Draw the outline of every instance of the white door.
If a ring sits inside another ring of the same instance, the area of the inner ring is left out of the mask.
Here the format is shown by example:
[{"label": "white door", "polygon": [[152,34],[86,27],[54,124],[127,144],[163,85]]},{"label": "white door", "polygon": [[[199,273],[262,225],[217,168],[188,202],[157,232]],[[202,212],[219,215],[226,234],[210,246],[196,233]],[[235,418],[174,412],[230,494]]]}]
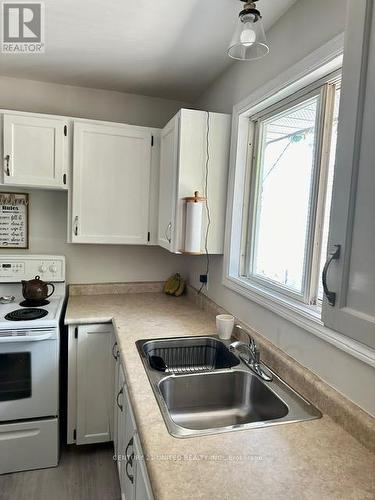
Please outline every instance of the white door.
[{"label": "white door", "polygon": [[104,442],[112,440],[113,418],[114,368],[114,362],[111,351],[113,344],[113,329],[111,324],[99,324],[95,325],[78,326],[77,366],[77,427],[76,444],[86,444]]},{"label": "white door", "polygon": [[97,124],[82,122],[74,122],[73,192],[72,205],[72,242],[79,243],[135,244],[147,244],[148,235],[149,199],[150,181],[151,145],[152,134],[149,128],[115,124]]},{"label": "white door", "polygon": [[[375,231],[374,227],[375,201],[374,193],[375,179],[375,170],[374,166],[375,150],[374,134],[375,126],[375,10],[371,13],[373,0],[350,0],[349,5],[348,24],[345,34],[345,42],[342,89],[334,186],[329,238],[332,261],[327,271],[327,284],[329,291],[334,294],[329,302],[326,298],[323,307],[323,318],[325,325],[375,349]],[[335,253],[338,244],[340,248],[340,254]]]},{"label": "white door", "polygon": [[176,207],[177,186],[179,143],[179,113],[168,123],[161,133],[160,173],[159,196],[159,211],[158,234],[158,245],[168,250],[173,249],[174,245],[175,205]]},{"label": "white door", "polygon": [[67,189],[67,164],[68,159],[67,148],[67,123],[61,119],[46,118],[30,115],[5,114],[3,118],[3,156],[4,184]]},{"label": "white door", "polygon": [[125,425],[124,402],[125,380],[123,371],[121,366],[121,362],[119,360],[117,366],[118,371],[117,380],[118,378],[115,397],[116,432],[115,451],[117,458],[117,464],[120,481],[121,481],[122,473],[125,467],[125,455],[124,457],[125,449]]},{"label": "white door", "polygon": [[55,330],[36,329],[35,331],[23,331],[24,335],[18,337],[6,336],[6,332],[2,332],[0,339],[0,422],[52,416],[58,416],[59,358],[59,342]]},{"label": "white door", "polygon": [[134,436],[136,432],[136,425],[131,406],[127,388],[125,383],[124,388],[124,397],[123,420],[123,427],[122,429],[124,441],[124,447],[123,458],[120,471],[120,480],[121,492],[126,500],[134,500],[135,496],[136,466],[134,443]]},{"label": "white door", "polygon": [[113,419],[114,417],[113,428],[113,433],[114,451],[116,456],[118,453],[118,442],[119,436],[118,427],[120,419],[121,404],[119,400],[120,400],[122,393],[121,389],[122,389],[120,377],[120,365],[119,354],[117,348],[117,342],[115,342],[112,348],[112,354],[116,362],[115,366],[114,387],[114,412]]},{"label": "white door", "polygon": [[139,440],[138,435],[134,435],[134,450],[136,461],[135,491],[135,500],[152,500],[153,498],[152,490],[150,485],[145,462],[142,449]]}]

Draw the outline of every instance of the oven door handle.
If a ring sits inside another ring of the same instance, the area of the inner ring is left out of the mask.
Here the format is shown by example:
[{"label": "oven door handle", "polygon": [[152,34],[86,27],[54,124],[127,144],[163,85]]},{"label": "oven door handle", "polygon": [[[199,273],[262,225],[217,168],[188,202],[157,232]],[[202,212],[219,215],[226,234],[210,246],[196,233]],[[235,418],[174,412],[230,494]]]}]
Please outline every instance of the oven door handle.
[{"label": "oven door handle", "polygon": [[27,342],[41,341],[46,340],[50,338],[54,335],[54,332],[50,331],[51,332],[46,332],[45,334],[32,336],[24,335],[26,336],[19,336],[15,335],[13,336],[1,337],[1,334],[0,337],[0,344],[3,343]]}]

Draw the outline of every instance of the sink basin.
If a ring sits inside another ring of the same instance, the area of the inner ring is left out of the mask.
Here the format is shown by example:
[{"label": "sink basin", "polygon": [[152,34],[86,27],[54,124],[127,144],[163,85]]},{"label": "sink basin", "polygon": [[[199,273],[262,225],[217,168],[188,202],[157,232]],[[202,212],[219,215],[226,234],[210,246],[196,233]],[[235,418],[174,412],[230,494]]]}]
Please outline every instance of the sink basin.
[{"label": "sink basin", "polygon": [[145,340],[139,340],[136,344],[152,388],[169,433],[175,437],[182,438],[263,427],[320,418],[321,414],[318,410],[267,367],[266,368],[272,375],[272,381],[264,381],[228,349],[229,342],[206,336],[198,337]]},{"label": "sink basin", "polygon": [[160,382],[159,388],[166,404],[171,418],[177,425],[188,429],[199,430],[223,427],[282,418],[288,414],[288,408],[284,402],[258,378],[250,373],[243,371],[233,371],[231,372],[219,372],[211,374],[187,375],[176,377],[168,377]]}]

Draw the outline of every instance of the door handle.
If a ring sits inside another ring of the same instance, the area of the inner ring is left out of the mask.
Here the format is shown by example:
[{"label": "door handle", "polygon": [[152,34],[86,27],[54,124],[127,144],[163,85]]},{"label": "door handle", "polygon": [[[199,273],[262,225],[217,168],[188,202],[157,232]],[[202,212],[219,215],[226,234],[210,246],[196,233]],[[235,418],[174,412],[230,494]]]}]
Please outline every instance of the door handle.
[{"label": "door handle", "polygon": [[18,336],[14,335],[14,336],[11,335],[3,337],[0,338],[0,344],[2,343],[29,342],[33,342],[46,340],[52,337],[53,335],[53,331],[52,333],[51,331],[41,335],[29,336]]},{"label": "door handle", "polygon": [[119,402],[119,398],[121,394],[122,396],[124,388],[123,386],[118,393],[116,397],[116,403],[121,412],[123,411],[123,404],[122,406]]},{"label": "door handle", "polygon": [[112,350],[112,355],[113,357],[117,362],[119,353],[117,347],[117,343],[116,341],[113,345]]},{"label": "door handle", "polygon": [[125,455],[127,462],[130,462],[131,467],[132,465],[132,461],[134,457],[134,451],[130,457],[128,455],[128,450],[132,445],[133,447],[134,440],[133,436],[129,441],[125,451]]},{"label": "door handle", "polygon": [[128,468],[128,466],[132,467],[132,463],[131,465],[130,461],[128,461],[126,462],[126,466],[125,468],[126,474],[128,478],[133,485],[134,481],[134,475],[129,473]]},{"label": "door handle", "polygon": [[341,249],[341,245],[334,245],[335,250],[329,252],[328,257],[324,266],[322,274],[322,282],[324,293],[327,299],[328,304],[335,307],[336,299],[336,292],[330,291],[327,284],[327,277],[328,271],[332,261],[337,260],[340,258]]},{"label": "door handle", "polygon": [[135,456],[134,453],[134,449],[131,454],[129,458],[128,453],[128,451],[129,447],[133,446],[134,441],[134,437],[132,437],[129,441],[125,451],[126,462],[125,471],[128,478],[133,485],[134,481],[134,475],[129,473],[128,468],[128,466],[132,467],[133,465],[133,461]]},{"label": "door handle", "polygon": [[172,224],[170,221],[165,231],[165,236],[168,242],[171,243],[171,236]]},{"label": "door handle", "polygon": [[5,156],[5,172],[7,176],[10,176],[10,165],[9,167],[10,161],[10,156],[9,154]]}]

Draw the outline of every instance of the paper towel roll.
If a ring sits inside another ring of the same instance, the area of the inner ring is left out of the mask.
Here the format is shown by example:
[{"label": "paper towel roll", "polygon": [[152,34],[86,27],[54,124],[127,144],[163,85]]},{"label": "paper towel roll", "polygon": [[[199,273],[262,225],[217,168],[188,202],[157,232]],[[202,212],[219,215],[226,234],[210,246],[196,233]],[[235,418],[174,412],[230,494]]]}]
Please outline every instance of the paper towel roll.
[{"label": "paper towel roll", "polygon": [[185,243],[185,252],[190,253],[201,253],[201,242],[202,220],[202,215],[203,203],[200,201],[197,202],[193,201],[188,201],[186,205],[186,220]]}]

